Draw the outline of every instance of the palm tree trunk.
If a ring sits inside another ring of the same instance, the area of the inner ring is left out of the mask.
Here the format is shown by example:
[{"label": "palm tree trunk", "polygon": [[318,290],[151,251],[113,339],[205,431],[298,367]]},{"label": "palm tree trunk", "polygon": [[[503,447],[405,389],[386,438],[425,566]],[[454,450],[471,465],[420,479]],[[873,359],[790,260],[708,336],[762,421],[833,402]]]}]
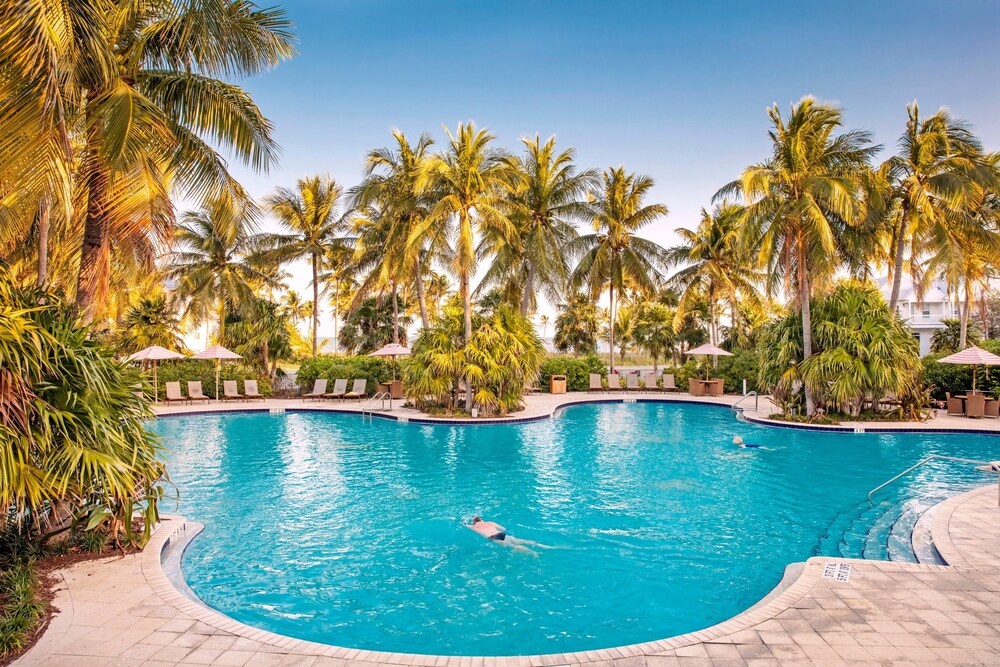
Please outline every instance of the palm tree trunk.
[{"label": "palm tree trunk", "polygon": [[393,310],[393,343],[399,344],[398,298],[397,297],[397,286],[394,281],[392,284],[392,292],[391,294]]},{"label": "palm tree trunk", "polygon": [[895,258],[892,288],[889,303],[889,307],[891,311],[895,311],[899,298],[901,284],[905,244],[905,234],[907,226],[908,211],[909,207],[905,197],[902,204],[902,213],[900,217],[900,223],[897,233],[895,252]]},{"label": "palm tree trunk", "polygon": [[423,329],[429,328],[429,321],[423,275],[422,263],[419,254],[416,261],[415,274],[415,281],[421,320],[421,324]]},{"label": "palm tree trunk", "polygon": [[520,314],[524,317],[528,316],[530,299],[533,292],[534,266],[529,262],[527,267],[527,271],[524,288],[522,294],[522,298],[520,306]]},{"label": "palm tree trunk", "polygon": [[[803,361],[812,355],[811,315],[810,293],[806,263],[806,253],[804,245],[804,239],[800,237],[799,242],[798,272],[799,292],[801,304],[803,335]],[[815,409],[814,401],[810,387],[803,379],[807,415],[812,415]]]},{"label": "palm tree trunk", "polygon": [[964,286],[965,295],[964,296],[964,304],[961,310],[961,320],[960,333],[959,350],[965,349],[967,345],[967,337],[970,311],[972,306],[972,291],[970,282],[966,280]]},{"label": "palm tree trunk", "polygon": [[[464,268],[460,280],[460,286],[461,296],[463,301],[464,311],[465,344],[467,347],[471,340],[472,332],[471,305],[470,282],[468,270]],[[467,375],[466,378],[466,410],[471,412],[473,400],[472,399],[472,388]]]},{"label": "palm tree trunk", "polygon": [[108,183],[108,176],[102,168],[95,164],[87,180],[88,201],[81,253],[76,299],[76,308],[80,323],[86,325],[93,321],[96,297],[103,273],[103,266],[108,245],[106,211]]},{"label": "palm tree trunk", "polygon": [[38,243],[37,287],[44,287],[47,282],[50,217],[51,205],[48,193],[42,196],[39,204],[38,221],[39,236]]},{"label": "palm tree trunk", "polygon": [[218,310],[218,318],[217,343],[221,345],[225,332],[225,300],[220,296]]},{"label": "palm tree trunk", "polygon": [[333,302],[334,316],[333,320],[334,328],[334,354],[339,353],[338,329],[339,317],[339,282],[335,274],[334,279],[334,304]]},{"label": "palm tree trunk", "polygon": [[317,252],[312,252],[312,274],[313,296],[312,339],[312,355],[314,359],[317,355],[318,349],[318,341],[317,337],[319,312],[319,301],[318,268],[319,257]]},{"label": "palm tree trunk", "polygon": [[609,313],[610,317],[609,326],[609,375],[614,373],[614,350],[615,352],[614,341],[615,311],[614,292],[614,285],[612,280],[609,284]]}]

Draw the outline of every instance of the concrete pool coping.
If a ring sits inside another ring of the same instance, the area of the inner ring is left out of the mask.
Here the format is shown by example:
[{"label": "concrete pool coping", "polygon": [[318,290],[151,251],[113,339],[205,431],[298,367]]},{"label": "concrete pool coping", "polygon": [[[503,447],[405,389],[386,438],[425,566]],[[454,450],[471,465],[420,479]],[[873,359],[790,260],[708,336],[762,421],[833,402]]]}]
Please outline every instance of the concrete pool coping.
[{"label": "concrete pool coping", "polygon": [[[914,586],[941,588],[925,613],[947,616],[955,609],[948,592],[967,591],[970,596],[962,613],[976,627],[943,646],[920,645],[933,664],[970,664],[971,651],[980,651],[980,664],[1000,663],[1000,583],[980,591],[982,576],[992,583],[1000,579],[1000,511],[996,506],[996,486],[989,486],[939,503],[930,528],[935,545],[948,565],[927,565],[868,560],[817,557],[787,568],[780,583],[762,600],[736,616],[705,629],[660,640],[607,649],[558,654],[489,657],[449,656],[379,652],[333,646],[280,635],[246,625],[182,594],[171,581],[163,566],[162,555],[171,545],[183,547],[189,523],[180,517],[164,517],[143,553],[114,562],[77,564],[61,574],[67,589],[56,596],[56,605],[68,610],[56,617],[37,645],[14,664],[22,665],[63,664],[124,664],[347,665],[351,663],[465,667],[533,667],[585,663],[634,665],[712,664],[733,664],[735,658],[833,661],[887,656],[906,647],[907,656],[918,648],[892,644],[905,612],[896,605],[882,610],[884,618],[864,627],[856,620],[855,629],[877,645],[839,644],[843,636],[814,626],[807,633],[807,610],[857,602],[854,616],[864,621],[866,609],[876,608],[887,591],[895,595],[909,595]],[[823,574],[829,564],[848,564],[857,575],[855,589],[874,584],[871,590],[847,593]],[[535,414],[532,419],[545,419],[572,404],[623,402],[623,398],[601,398],[585,395],[545,406],[548,414]],[[235,406],[227,404],[212,410],[161,410],[172,415],[262,409],[269,412],[274,406]],[[699,402],[727,407],[732,403],[662,396],[636,397],[652,401]],[[107,628],[108,640],[94,643],[87,639],[99,627]],[[131,582],[129,594],[122,597],[121,587]],[[284,400],[281,408],[297,409]],[[918,634],[904,641],[918,641]]]}]

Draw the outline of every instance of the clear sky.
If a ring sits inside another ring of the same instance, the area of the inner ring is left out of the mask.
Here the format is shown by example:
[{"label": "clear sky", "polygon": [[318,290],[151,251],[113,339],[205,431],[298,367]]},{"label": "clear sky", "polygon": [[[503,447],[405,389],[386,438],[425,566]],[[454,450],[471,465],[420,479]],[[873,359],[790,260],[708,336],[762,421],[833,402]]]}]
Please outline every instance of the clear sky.
[{"label": "clear sky", "polygon": [[[491,129],[506,148],[517,149],[520,136],[556,134],[560,145],[576,147],[580,166],[622,165],[655,178],[654,200],[668,205],[671,215],[646,231],[647,237],[671,245],[676,226],[692,226],[719,186],[736,177],[744,166],[767,157],[767,107],[776,102],[783,110],[807,93],[843,106],[848,126],[871,130],[888,151],[893,148],[904,123],[906,104],[916,99],[927,114],[944,105],[971,123],[990,150],[1000,150],[1000,2],[989,0],[768,1],[754,2],[583,0],[286,0],[283,4],[297,27],[299,56],[274,71],[245,83],[275,127],[283,152],[281,163],[266,176],[233,169],[255,197],[310,173],[328,172],[347,187],[359,181],[363,156],[370,148],[388,145],[395,126],[414,138],[423,130],[442,140],[442,126],[469,120]],[[306,291],[306,272],[295,267],[292,288]],[[332,323],[323,321],[320,334],[332,335]]]}]

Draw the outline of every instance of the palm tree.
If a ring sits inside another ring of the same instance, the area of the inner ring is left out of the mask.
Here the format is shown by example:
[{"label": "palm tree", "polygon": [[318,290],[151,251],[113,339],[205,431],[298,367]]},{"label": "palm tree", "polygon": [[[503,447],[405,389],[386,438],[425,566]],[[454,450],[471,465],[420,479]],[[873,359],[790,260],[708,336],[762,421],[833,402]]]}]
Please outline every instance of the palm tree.
[{"label": "palm tree", "polygon": [[[921,120],[918,106],[915,102],[907,106],[907,125],[899,141],[899,151],[882,166],[892,187],[890,198],[897,203],[899,211],[892,234],[894,267],[889,305],[894,311],[898,302],[906,245],[910,243],[911,267],[917,267],[923,251],[919,238],[931,231],[931,227],[948,226],[948,212],[958,212],[982,193],[979,186],[996,184],[996,173],[982,157],[982,145],[963,121],[954,118],[943,108],[929,118]],[[939,230],[938,235],[947,235]]]},{"label": "palm tree", "polygon": [[195,3],[167,0],[160,2],[125,1],[94,4],[62,14],[74,48],[69,57],[53,62],[35,61],[47,75],[66,83],[59,103],[79,115],[80,166],[76,176],[77,194],[87,207],[75,214],[84,219],[76,303],[83,322],[89,322],[109,267],[107,258],[112,249],[145,242],[149,236],[161,241],[168,240],[175,212],[166,194],[173,188],[201,200],[226,196],[244,207],[250,200],[214,147],[218,145],[254,170],[266,170],[278,155],[269,123],[245,91],[220,77],[249,77],[274,66],[293,55],[291,27],[282,9],[260,9],[249,2]]},{"label": "palm tree", "polygon": [[[417,225],[413,233],[414,238],[423,238],[437,227],[456,225],[452,267],[459,280],[459,289],[464,308],[465,336],[466,344],[472,338],[472,307],[470,281],[476,267],[476,253],[475,232],[497,234],[512,239],[517,231],[499,207],[508,172],[503,153],[491,146],[495,137],[486,130],[477,130],[472,123],[460,123],[455,134],[447,131],[449,143],[445,153],[433,156],[428,160],[427,169],[418,182],[419,189],[432,193],[434,203],[426,218]],[[471,410],[473,396],[469,390],[466,401],[466,409]]]},{"label": "palm tree", "polygon": [[310,260],[312,273],[313,305],[311,336],[313,358],[319,349],[317,335],[319,315],[320,274],[324,258],[331,247],[348,245],[352,240],[342,235],[348,228],[347,218],[352,212],[341,208],[343,189],[328,175],[307,177],[299,180],[296,189],[280,188],[265,199],[266,206],[290,234],[269,234],[264,241],[269,248],[268,257],[278,263],[306,259]]},{"label": "palm tree", "polygon": [[544,314],[539,317],[539,321],[542,326],[543,330],[542,335],[543,341],[547,334],[547,328],[551,321],[551,318],[547,315]]},{"label": "palm tree", "polygon": [[675,328],[675,312],[668,306],[657,301],[642,301],[637,308],[634,335],[635,342],[649,353],[653,360],[653,371],[656,375],[659,369],[658,362],[672,352],[676,343],[677,335]]},{"label": "palm tree", "polygon": [[722,202],[710,212],[701,209],[701,220],[696,230],[680,228],[675,231],[682,237],[682,244],[669,249],[668,258],[672,265],[687,265],[671,277],[670,282],[682,291],[675,317],[677,325],[702,297],[707,299],[709,310],[709,335],[711,344],[718,345],[720,341],[719,329],[720,301],[729,301],[731,322],[735,323],[739,313],[737,300],[759,301],[756,285],[760,278],[753,266],[754,258],[739,241],[742,225],[743,209],[738,205]]},{"label": "palm tree", "polygon": [[[365,159],[365,179],[353,192],[355,206],[360,209],[378,208],[380,221],[386,226],[385,230],[374,235],[379,238],[369,277],[362,285],[362,292],[367,293],[370,287],[377,285],[391,285],[394,291],[405,281],[412,281],[416,291],[422,327],[426,328],[429,324],[424,280],[430,265],[435,261],[448,256],[448,240],[441,227],[429,227],[417,235],[418,225],[428,214],[432,202],[421,180],[428,167],[429,149],[433,142],[428,135],[422,134],[415,145],[411,145],[401,130],[393,130],[396,148],[384,148],[371,151]],[[368,239],[362,234],[359,244],[359,253],[363,255]]]},{"label": "palm tree", "polygon": [[540,289],[551,302],[559,302],[571,272],[566,246],[578,235],[572,221],[586,216],[585,194],[597,183],[597,172],[593,170],[577,171],[573,161],[575,151],[571,148],[557,154],[554,136],[542,144],[537,133],[533,139],[524,138],[525,153],[519,157],[508,157],[506,161],[509,174],[505,204],[509,218],[516,228],[516,237],[507,237],[502,229],[494,229],[485,235],[480,248],[480,256],[492,256],[493,260],[476,292],[496,287],[503,288],[508,303],[519,304],[520,315],[526,316],[537,308],[537,293]]},{"label": "palm tree", "polygon": [[301,320],[311,316],[311,309],[306,307],[308,302],[302,301],[301,296],[294,290],[289,290],[281,297],[281,315],[290,319],[293,325],[297,327]]},{"label": "palm tree", "polygon": [[595,352],[600,325],[601,311],[590,297],[576,292],[564,303],[560,304],[558,314],[555,321],[554,344],[557,350],[564,352],[572,349],[574,353],[579,354]]},{"label": "palm tree", "polygon": [[233,209],[229,200],[216,200],[208,203],[200,211],[190,211],[184,214],[182,223],[175,232],[171,264],[167,272],[168,276],[179,280],[176,290],[179,297],[188,300],[184,315],[197,323],[206,320],[210,313],[216,313],[219,339],[224,338],[226,313],[229,308],[248,308],[257,302],[256,290],[262,286],[279,286],[269,271],[270,266],[257,254],[262,237],[251,232],[245,207]]},{"label": "palm tree", "polygon": [[431,271],[429,276],[427,286],[427,295],[429,302],[430,315],[433,317],[438,317],[442,306],[442,300],[446,298],[451,290],[451,283],[447,275]]},{"label": "palm tree", "polygon": [[[745,199],[743,242],[747,247],[758,249],[758,260],[768,271],[768,288],[772,290],[778,277],[784,277],[786,293],[795,293],[803,329],[803,361],[813,353],[810,310],[811,282],[829,277],[839,263],[834,229],[840,221],[855,221],[861,213],[861,185],[871,157],[879,147],[871,145],[868,132],[854,130],[834,136],[834,132],[842,126],[842,112],[837,106],[806,97],[793,105],[787,119],[783,119],[777,105],[768,110],[772,125],[772,155],[766,162],[746,168],[740,179],[722,188],[716,198],[739,195]],[[811,389],[806,386],[806,405],[809,415],[814,412]],[[793,274],[797,280],[797,290],[791,290]]]},{"label": "palm tree", "polygon": [[[628,283],[640,294],[655,294],[660,274],[659,268],[666,258],[664,249],[656,243],[634,235],[639,230],[667,214],[668,210],[664,204],[645,204],[644,200],[655,182],[650,177],[628,173],[621,167],[606,170],[602,176],[602,189],[593,194],[593,201],[587,204],[595,233],[579,237],[571,246],[571,250],[580,253],[581,258],[572,275],[572,286],[587,285],[592,299],[597,299],[607,289],[609,293],[609,320],[616,321],[615,289],[622,292]],[[614,327],[609,327],[609,370],[614,373]]]},{"label": "palm tree", "polygon": [[156,345],[172,349],[183,349],[184,345],[180,333],[180,323],[174,304],[160,296],[151,298],[143,298],[125,313],[121,326],[117,329],[116,343],[118,355],[125,356],[137,352],[147,347]]}]

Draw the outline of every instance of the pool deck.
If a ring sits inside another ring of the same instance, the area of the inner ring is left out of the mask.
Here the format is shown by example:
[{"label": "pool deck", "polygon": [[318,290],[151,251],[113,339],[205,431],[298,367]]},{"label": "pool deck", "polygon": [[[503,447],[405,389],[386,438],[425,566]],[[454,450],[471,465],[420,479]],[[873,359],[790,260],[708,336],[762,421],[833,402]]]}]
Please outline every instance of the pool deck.
[{"label": "pool deck", "polygon": [[[277,635],[245,625],[185,597],[169,582],[161,564],[161,553],[172,539],[185,539],[187,523],[181,517],[165,518],[142,554],[79,563],[57,573],[59,583],[53,605],[59,610],[39,642],[15,664],[19,667],[54,666],[116,666],[227,665],[240,666],[365,667],[382,664],[452,667],[545,667],[582,664],[604,667],[803,665],[1000,665],[1000,514],[996,484],[949,499],[937,507],[931,523],[932,540],[948,566],[942,566],[817,557],[786,578],[771,596],[736,617],[701,631],[649,643],[612,649],[543,656],[470,658],[378,653],[318,644]],[[533,416],[546,416],[575,395],[541,396],[528,402]],[[831,566],[851,566],[846,580],[826,576]],[[302,401],[271,401],[263,407],[298,407]],[[935,428],[962,428],[947,420]],[[597,395],[583,395],[572,402],[596,399]],[[714,401],[729,404],[737,398],[725,397]],[[171,406],[171,412],[188,412],[184,407]],[[250,403],[227,406],[261,408]]]}]

